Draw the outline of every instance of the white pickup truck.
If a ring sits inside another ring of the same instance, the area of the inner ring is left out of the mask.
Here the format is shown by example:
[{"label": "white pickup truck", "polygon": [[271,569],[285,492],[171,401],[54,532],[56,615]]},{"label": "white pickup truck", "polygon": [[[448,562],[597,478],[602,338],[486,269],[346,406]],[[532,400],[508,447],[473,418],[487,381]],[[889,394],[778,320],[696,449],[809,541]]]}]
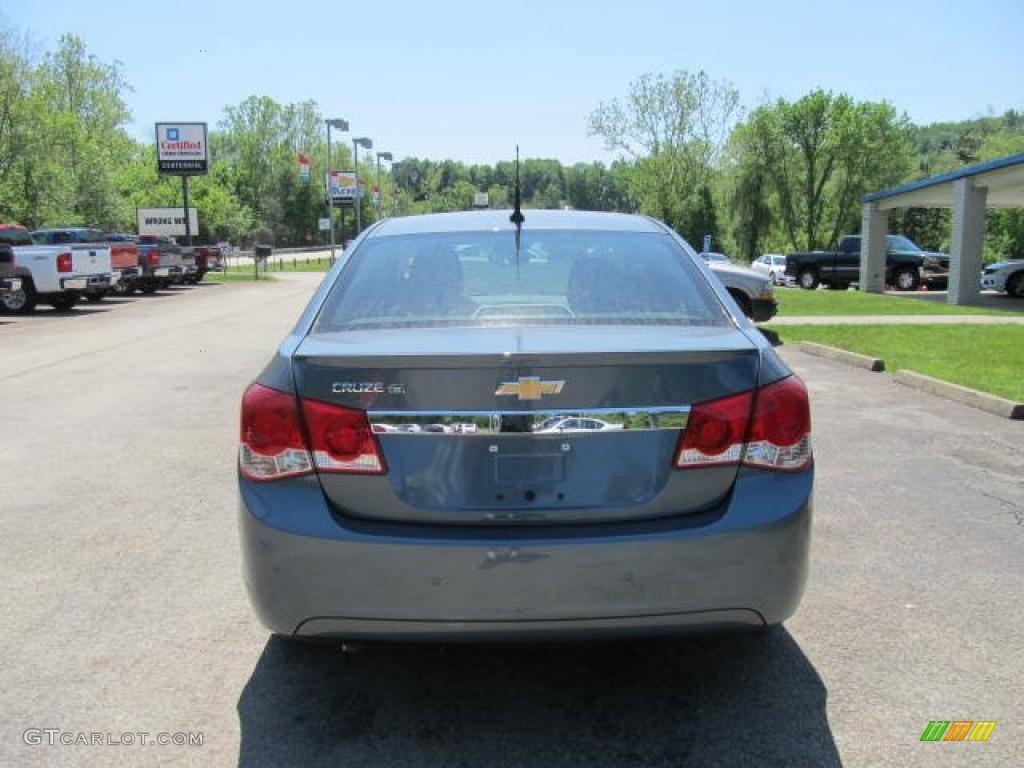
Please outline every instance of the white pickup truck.
[{"label": "white pickup truck", "polygon": [[115,279],[112,273],[110,247],[91,244],[35,245],[28,231],[20,225],[0,225],[0,242],[10,245],[13,253],[14,277],[21,279],[20,288],[0,294],[0,308],[12,313],[27,314],[33,312],[39,303],[49,304],[59,310],[70,310],[87,291],[105,291],[111,288]]}]

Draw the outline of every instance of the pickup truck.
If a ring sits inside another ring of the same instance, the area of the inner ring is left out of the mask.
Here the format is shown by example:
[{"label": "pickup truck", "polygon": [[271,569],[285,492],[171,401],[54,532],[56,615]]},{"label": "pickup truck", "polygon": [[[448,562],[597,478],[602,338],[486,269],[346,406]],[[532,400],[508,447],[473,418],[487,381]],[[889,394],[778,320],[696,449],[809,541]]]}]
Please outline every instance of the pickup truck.
[{"label": "pickup truck", "polygon": [[167,235],[149,234],[139,234],[138,239],[140,270],[139,287],[143,293],[152,293],[159,289],[168,287],[173,284],[181,284],[192,281],[196,273],[195,258],[193,254],[185,250]]},{"label": "pickup truck", "polygon": [[13,256],[14,276],[21,281],[20,287],[2,294],[0,298],[0,307],[9,312],[28,314],[34,311],[38,303],[47,303],[59,310],[70,310],[87,292],[96,293],[109,290],[114,280],[110,260],[110,249],[105,246],[85,244],[69,244],[57,246],[35,244],[27,229],[19,225],[0,225],[0,242],[10,245]]},{"label": "pickup truck", "polygon": [[194,247],[192,252],[194,256],[196,269],[195,277],[191,282],[196,283],[200,282],[206,273],[212,271],[221,271],[223,268],[223,255],[220,246],[216,245],[200,245]]},{"label": "pickup truck", "polygon": [[[820,251],[786,254],[786,274],[793,277],[801,288],[810,290],[822,285],[843,291],[852,283],[860,283],[861,235],[847,235],[840,240],[838,252]],[[908,238],[901,235],[887,235],[887,244],[885,283],[903,291],[917,290],[922,284],[933,289],[945,289],[948,285],[949,255],[924,251]]]},{"label": "pickup truck", "polygon": [[[67,227],[35,230],[31,232],[32,240],[39,245],[87,244],[91,246],[104,245],[110,249],[110,255],[113,278],[109,292],[123,295],[131,293],[134,289],[139,276],[139,258],[138,247],[134,242],[117,235],[109,235],[100,229],[89,227]],[[95,302],[101,301],[107,294],[109,290],[86,290],[85,299]]]}]

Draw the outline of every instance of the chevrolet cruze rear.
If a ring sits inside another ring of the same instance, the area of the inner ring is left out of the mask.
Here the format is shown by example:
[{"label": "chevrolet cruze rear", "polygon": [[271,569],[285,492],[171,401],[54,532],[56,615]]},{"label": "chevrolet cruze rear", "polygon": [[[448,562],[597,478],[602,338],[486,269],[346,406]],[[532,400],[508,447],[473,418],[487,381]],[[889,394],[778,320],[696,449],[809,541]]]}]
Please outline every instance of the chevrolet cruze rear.
[{"label": "chevrolet cruze rear", "polygon": [[295,329],[243,397],[239,456],[240,520],[246,583],[257,614],[271,631],[284,635],[371,639],[507,639],[656,633],[780,623],[796,610],[806,575],[813,477],[808,393],[680,239],[660,223],[642,217],[529,210],[519,234],[505,211],[385,219],[356,243],[330,274]]}]

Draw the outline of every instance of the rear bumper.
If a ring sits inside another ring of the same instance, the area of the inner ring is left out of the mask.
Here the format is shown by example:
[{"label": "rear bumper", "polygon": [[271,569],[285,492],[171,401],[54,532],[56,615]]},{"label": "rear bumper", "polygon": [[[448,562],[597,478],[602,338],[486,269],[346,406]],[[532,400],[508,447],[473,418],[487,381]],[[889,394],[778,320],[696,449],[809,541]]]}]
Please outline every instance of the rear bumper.
[{"label": "rear bumper", "polygon": [[921,272],[922,283],[929,288],[935,290],[944,290],[948,288],[949,276],[949,271],[930,271],[924,268]]},{"label": "rear bumper", "polygon": [[68,277],[60,280],[61,289],[65,291],[81,291],[89,293],[104,291],[108,290],[115,282],[114,275],[109,273],[92,275]]},{"label": "rear bumper", "polygon": [[278,634],[372,640],[413,640],[569,638],[674,633],[697,629],[755,626],[780,623],[794,613],[802,594],[807,573],[813,470],[785,476],[745,470],[724,507],[711,523],[695,526],[685,520],[541,530],[348,525],[332,516],[315,481],[304,480],[262,485],[242,480],[239,518],[245,583],[255,610],[265,627]]}]

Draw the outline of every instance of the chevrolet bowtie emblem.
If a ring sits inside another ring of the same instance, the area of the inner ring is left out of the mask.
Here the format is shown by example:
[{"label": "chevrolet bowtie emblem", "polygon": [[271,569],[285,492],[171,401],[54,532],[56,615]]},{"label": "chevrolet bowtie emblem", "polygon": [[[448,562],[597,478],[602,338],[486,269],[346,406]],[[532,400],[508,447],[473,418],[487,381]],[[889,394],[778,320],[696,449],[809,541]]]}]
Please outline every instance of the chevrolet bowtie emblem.
[{"label": "chevrolet bowtie emblem", "polygon": [[565,381],[543,381],[538,377],[519,377],[518,381],[501,383],[495,392],[495,395],[516,395],[520,401],[531,400],[539,400],[544,395],[560,393],[564,385]]}]

